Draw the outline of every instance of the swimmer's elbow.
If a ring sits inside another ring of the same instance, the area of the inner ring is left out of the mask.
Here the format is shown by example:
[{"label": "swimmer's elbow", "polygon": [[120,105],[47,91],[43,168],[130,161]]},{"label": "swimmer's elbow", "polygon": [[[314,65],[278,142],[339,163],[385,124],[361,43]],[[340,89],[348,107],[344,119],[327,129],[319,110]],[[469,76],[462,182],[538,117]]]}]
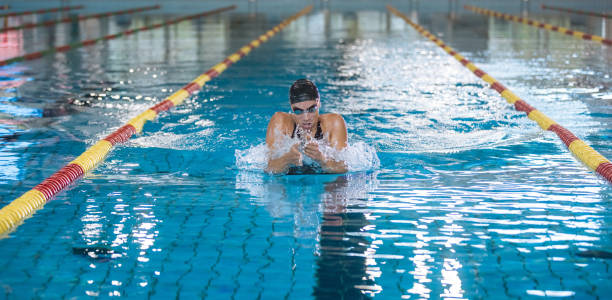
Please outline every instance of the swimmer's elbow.
[{"label": "swimmer's elbow", "polygon": [[348,172],[348,168],[346,163],[343,161],[337,161],[333,160],[329,162],[328,161],[326,168],[325,168],[328,173],[340,174]]},{"label": "swimmer's elbow", "polygon": [[331,171],[330,173],[337,174],[343,174],[348,172],[348,169],[347,168],[343,166]]},{"label": "swimmer's elbow", "polygon": [[286,171],[286,167],[282,162],[280,158],[278,159],[272,159],[270,158],[265,169],[265,172],[271,174],[278,174],[282,173]]},{"label": "swimmer's elbow", "polygon": [[265,172],[269,174],[277,174],[281,173],[281,171],[274,167],[269,164],[268,165],[265,169]]},{"label": "swimmer's elbow", "polygon": [[280,171],[273,169],[269,167],[268,167],[264,170],[265,172],[266,173],[274,175],[281,173]]},{"label": "swimmer's elbow", "polygon": [[271,174],[275,173],[276,169],[274,168],[273,161],[270,159],[269,159],[265,169],[266,174],[267,173],[273,173]]}]

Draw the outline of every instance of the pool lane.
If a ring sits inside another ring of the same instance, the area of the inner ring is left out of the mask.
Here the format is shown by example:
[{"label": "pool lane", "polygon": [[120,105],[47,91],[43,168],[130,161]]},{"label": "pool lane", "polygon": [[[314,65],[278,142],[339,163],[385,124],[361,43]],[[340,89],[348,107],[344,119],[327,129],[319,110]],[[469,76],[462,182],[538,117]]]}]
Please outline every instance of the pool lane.
[{"label": "pool lane", "polygon": [[[311,11],[313,6],[308,6],[290,17],[235,52],[222,61],[164,100],[132,119],[126,124],[88,149],[74,160],[31,190],[22,195],[0,210],[0,237],[16,227],[36,210],[41,208],[58,193],[81,177],[85,173],[91,170],[104,159],[114,145],[127,141],[133,134],[141,132],[144,123],[154,119],[159,112],[167,110],[182,103],[187,97],[199,91],[205,83],[216,77],[233,64],[273,36],[295,20]],[[193,16],[181,18],[190,20]],[[227,10],[226,7],[215,11]]]},{"label": "pool lane", "polygon": [[61,23],[67,23],[75,21],[81,21],[89,19],[109,17],[111,16],[120,15],[130,14],[152,10],[158,9],[161,7],[159,5],[150,6],[140,7],[124,10],[106,12],[88,15],[79,16],[75,18],[71,17],[66,17],[58,20],[54,20],[46,21],[35,23],[27,23],[20,25],[16,26],[6,27],[0,29],[0,33],[13,30],[25,29],[29,29],[37,27],[50,26]]},{"label": "pool lane", "polygon": [[57,8],[43,9],[28,11],[17,12],[13,12],[2,14],[0,14],[0,17],[10,17],[27,15],[38,14],[53,12],[67,11],[81,9],[85,6],[82,5],[79,5],[75,6],[59,7]]},{"label": "pool lane", "polygon": [[[606,249],[609,244],[608,207],[610,186],[578,163],[559,141],[499,99],[499,95],[404,22],[381,7],[380,11],[354,14],[314,12],[300,19],[229,69],[180,106],[146,124],[142,134],[117,147],[96,169],[58,196],[1,243],[0,280],[13,291],[7,298],[79,298],[87,295],[164,298],[254,298],[310,299],[332,293],[377,292],[377,298],[440,298],[451,290],[456,298],[530,298],[529,293],[572,291],[576,298],[603,298],[611,276],[601,259],[573,257],[578,248]],[[89,105],[73,106],[80,111],[68,116],[42,119],[55,122],[49,127],[31,129],[16,140],[36,143],[23,150],[15,150],[20,174],[3,186],[5,204],[52,174],[131,117],[123,111],[141,112],[168,96],[190,80],[284,19],[231,13],[182,23],[180,27],[169,27],[18,65],[35,71],[60,64],[60,70],[31,74],[35,78],[20,89],[15,103],[29,104],[28,99],[42,94],[54,102],[63,103],[55,88],[68,81],[74,98],[91,101]],[[572,74],[586,86],[608,86],[605,56],[597,55],[606,48],[594,43],[576,43],[564,35],[547,35],[555,46],[547,49],[529,37],[543,35],[534,28],[495,20],[488,35],[475,35],[468,29],[486,29],[479,15],[468,13],[457,22],[473,20],[475,25],[432,26],[429,20],[447,25],[444,17],[420,15],[421,25],[447,40],[457,50],[521,95],[534,95],[534,105],[568,127],[609,158],[612,154],[610,147],[596,140],[610,123],[609,111],[595,106],[606,102],[592,96],[576,97],[564,75]],[[262,143],[268,118],[277,110],[287,108],[286,93],[292,78],[304,74],[315,79],[323,95],[323,111],[342,113],[349,127],[350,139],[376,145],[382,169],[373,179],[323,176],[290,176],[253,178],[236,170],[231,151]],[[519,29],[533,35],[514,40],[506,38]],[[100,99],[83,97],[91,92],[107,94]],[[95,259],[87,255],[86,248],[100,253]],[[606,89],[583,92],[610,95]],[[137,99],[137,95],[157,97],[153,100]],[[344,215],[334,207],[347,207]],[[560,64],[567,55],[570,65]],[[569,73],[578,67],[584,73]],[[513,49],[511,42],[524,44]]]},{"label": "pool lane", "polygon": [[11,63],[37,59],[50,54],[69,51],[69,50],[86,46],[90,46],[102,41],[105,41],[140,32],[155,29],[174,24],[188,20],[211,15],[234,9],[235,5],[225,7],[179,18],[165,22],[126,31],[108,35],[99,38],[87,40],[44,50],[35,52],[12,58],[0,61],[0,67]]},{"label": "pool lane", "polygon": [[555,132],[568,148],[580,161],[612,183],[612,163],[606,158],[572,133],[536,109],[520,98],[488,74],[477,67],[471,62],[421,26],[413,22],[406,16],[391,6],[386,6],[389,10],[404,20],[421,34],[429,39],[440,47],[480,78],[492,86],[490,87],[495,90],[510,103],[514,105],[516,110],[525,112],[529,118],[535,121],[542,129]]},{"label": "pool lane", "polygon": [[554,10],[558,11],[571,13],[578,14],[593,16],[605,18],[612,18],[612,15],[594,12],[588,11],[578,10],[560,7],[550,6],[542,4],[541,8],[544,9]]},{"label": "pool lane", "polygon": [[598,42],[603,44],[607,46],[612,46],[612,40],[599,36],[585,33],[580,31],[574,30],[560,26],[557,26],[529,19],[490,10],[468,5],[463,8],[481,14],[495,17],[540,28],[551,31],[557,32],[568,35],[573,36],[580,39],[586,40],[590,40]]}]

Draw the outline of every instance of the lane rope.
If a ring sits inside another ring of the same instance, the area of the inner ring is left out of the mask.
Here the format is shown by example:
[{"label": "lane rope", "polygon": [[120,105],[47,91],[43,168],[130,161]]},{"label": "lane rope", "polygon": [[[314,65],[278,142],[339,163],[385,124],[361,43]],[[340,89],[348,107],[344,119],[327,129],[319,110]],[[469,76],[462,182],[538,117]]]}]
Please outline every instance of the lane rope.
[{"label": "lane rope", "polygon": [[14,12],[13,12],[2,14],[0,14],[0,17],[9,17],[20,16],[25,15],[40,14],[51,12],[55,12],[66,11],[81,9],[85,6],[82,5],[76,5],[78,6],[57,7],[58,8],[42,9],[30,11]]},{"label": "lane rope", "polygon": [[133,135],[141,132],[145,122],[155,119],[158,114],[180,104],[188,97],[197,92],[208,82],[223,72],[230,66],[235,63],[265,42],[292,22],[312,10],[312,4],[290,17],[227,57],[223,60],[165,99],[133,118],[124,125],[86,150],[74,160],[33,188],[1,209],[0,210],[0,237],[6,237],[8,233],[21,224],[23,220],[42,207],[58,193],[81,177],[87,172],[91,170],[106,157],[113,146],[126,141]]},{"label": "lane rope", "polygon": [[601,13],[592,12],[588,11],[578,10],[560,7],[550,6],[542,4],[541,7],[542,9],[557,10],[555,11],[567,12],[571,13],[578,14],[593,16],[607,18],[612,18],[612,15]]},{"label": "lane rope", "polygon": [[404,20],[422,35],[433,42],[441,48],[480,78],[489,84],[491,88],[495,90],[519,111],[525,112],[528,118],[536,122],[542,129],[554,132],[563,142],[568,147],[569,151],[588,167],[596,172],[612,183],[612,164],[610,161],[577,137],[571,132],[554,121],[541,112],[530,105],[488,74],[480,69],[456,51],[421,26],[413,22],[406,16],[391,6],[386,6],[390,11]]},{"label": "lane rope", "polygon": [[58,20],[52,20],[35,23],[27,23],[17,26],[7,27],[0,29],[0,33],[8,31],[23,29],[29,29],[37,27],[47,26],[51,26],[60,23],[67,23],[75,21],[81,21],[94,18],[100,18],[109,17],[114,15],[118,15],[131,14],[145,11],[150,10],[159,9],[160,7],[158,4],[153,6],[149,6],[118,11],[99,13],[90,15],[86,15],[75,17],[66,17],[62,19]]},{"label": "lane rope", "polygon": [[60,46],[41,51],[34,52],[20,56],[0,61],[0,67],[11,63],[37,59],[50,54],[69,51],[69,50],[86,46],[91,46],[101,41],[105,41],[133,34],[139,32],[163,27],[184,21],[220,13],[228,10],[235,9],[235,5],[229,6],[197,14],[183,17],[175,19],[165,22],[117,33],[104,36],[99,38],[76,42],[74,43]]},{"label": "lane rope", "polygon": [[473,6],[467,5],[463,8],[477,13],[520,23],[540,28],[547,30],[561,33],[585,40],[590,40],[598,42],[603,44],[607,46],[612,46],[612,40],[603,38],[603,37],[595,35],[585,33],[580,31],[574,30],[560,26],[556,26],[549,24],[529,19],[494,11]]}]

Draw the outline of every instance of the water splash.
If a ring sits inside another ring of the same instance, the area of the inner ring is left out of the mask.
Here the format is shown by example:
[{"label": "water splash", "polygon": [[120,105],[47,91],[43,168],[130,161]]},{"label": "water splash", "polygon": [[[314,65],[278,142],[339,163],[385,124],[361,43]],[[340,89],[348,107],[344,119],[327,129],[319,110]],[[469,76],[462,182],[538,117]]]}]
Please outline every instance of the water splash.
[{"label": "water splash", "polygon": [[267,164],[267,158],[269,155],[269,151],[265,143],[261,143],[263,144],[256,145],[244,150],[235,149],[236,167],[240,170],[244,170],[253,171],[264,170]]},{"label": "water splash", "polygon": [[[374,147],[363,142],[359,141],[352,144],[348,144],[345,148],[339,151],[331,147],[323,141],[317,140],[312,141],[317,143],[322,154],[327,157],[334,159],[343,161],[347,164],[349,172],[371,171],[380,168],[380,161]],[[257,171],[262,171],[266,169],[269,156],[278,157],[288,152],[293,145],[301,141],[297,138],[293,139],[286,137],[280,139],[278,150],[271,153],[265,143],[258,144],[244,150],[235,150],[236,167],[240,170]],[[307,165],[316,164],[310,157],[303,154],[303,163]]]}]

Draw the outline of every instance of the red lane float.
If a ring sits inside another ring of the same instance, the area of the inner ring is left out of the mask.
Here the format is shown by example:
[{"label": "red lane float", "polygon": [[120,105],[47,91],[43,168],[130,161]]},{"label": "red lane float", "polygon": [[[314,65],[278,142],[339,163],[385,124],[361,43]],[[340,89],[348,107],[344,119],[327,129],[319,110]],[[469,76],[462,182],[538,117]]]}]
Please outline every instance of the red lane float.
[{"label": "red lane float", "polygon": [[35,52],[12,58],[0,61],[0,66],[6,65],[11,63],[36,59],[46,55],[61,52],[65,52],[69,50],[85,46],[89,46],[101,41],[111,40],[126,35],[133,34],[137,32],[150,30],[192,19],[219,13],[236,8],[237,6],[233,5],[197,14],[179,18],[169,21],[149,26],[133,29],[118,33],[109,35],[95,39],[87,40],[57,47],[41,51]]},{"label": "red lane float", "polygon": [[0,236],[4,236],[22,223],[25,218],[31,215],[34,211],[43,207],[45,203],[51,200],[55,195],[89,171],[102,161],[114,145],[125,142],[133,135],[141,132],[145,122],[152,120],[157,116],[159,112],[167,110],[182,103],[186,98],[197,92],[209,81],[217,76],[233,64],[261,45],[296,19],[309,12],[313,6],[308,6],[296,14],[286,19],[276,26],[241,48],[213,67],[162,101],[132,119],[126,124],[96,143],[67,165],[35,187],[10,203],[0,210]]},{"label": "red lane float", "polygon": [[587,11],[578,10],[566,8],[552,6],[544,5],[545,4],[541,5],[542,10],[543,9],[556,10],[556,11],[567,12],[576,14],[580,14],[599,17],[608,18],[612,18],[612,15]]},{"label": "red lane float", "polygon": [[511,104],[513,104],[517,111],[525,112],[528,118],[538,123],[541,128],[555,133],[575,156],[588,167],[605,178],[610,183],[612,183],[612,165],[610,161],[578,138],[572,133],[530,105],[485,72],[480,69],[475,65],[442,41],[421,26],[413,22],[406,16],[391,6],[386,6],[390,11],[404,20],[421,34],[443,49],[476,75],[487,83]]},{"label": "red lane float", "polygon": [[26,15],[39,14],[51,12],[55,12],[66,11],[81,9],[83,8],[83,5],[78,5],[76,6],[72,6],[62,7],[47,9],[43,9],[32,11],[14,12],[2,14],[0,14],[0,17],[10,17]]},{"label": "red lane float", "polygon": [[463,8],[481,14],[491,16],[532,26],[547,30],[561,33],[585,40],[590,40],[594,41],[599,42],[607,46],[612,46],[612,40],[606,39],[600,36],[589,34],[579,31],[559,26],[555,26],[550,24],[544,23],[537,21],[490,10],[472,6],[467,5]]},{"label": "red lane float", "polygon": [[79,16],[75,18],[69,17],[64,18],[59,20],[53,20],[35,23],[27,23],[17,26],[7,27],[0,29],[0,33],[8,31],[23,29],[29,29],[37,27],[47,26],[51,26],[60,23],[67,23],[75,21],[81,21],[94,18],[100,18],[109,17],[115,15],[131,14],[160,8],[159,4],[153,6],[149,6],[118,11],[108,12],[89,15]]}]

